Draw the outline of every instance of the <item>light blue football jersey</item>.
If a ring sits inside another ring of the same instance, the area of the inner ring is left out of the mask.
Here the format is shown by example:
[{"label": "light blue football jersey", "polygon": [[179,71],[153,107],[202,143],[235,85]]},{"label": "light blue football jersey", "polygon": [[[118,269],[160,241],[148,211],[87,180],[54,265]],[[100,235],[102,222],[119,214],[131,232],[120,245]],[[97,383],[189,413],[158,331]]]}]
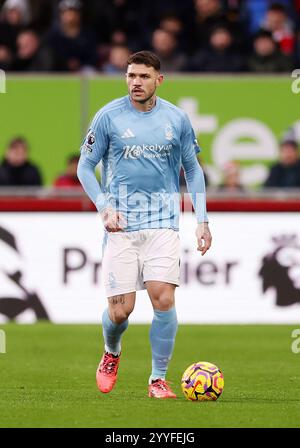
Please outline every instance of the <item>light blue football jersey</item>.
[{"label": "light blue football jersey", "polygon": [[178,231],[179,221],[179,176],[181,165],[187,165],[196,159],[195,154],[200,151],[193,129],[185,112],[169,102],[158,97],[154,108],[148,112],[140,112],[132,104],[128,95],[109,103],[98,111],[91,124],[90,128],[81,148],[81,164],[90,162],[94,166],[101,161],[101,181],[99,192],[95,191],[91,194],[87,191],[100,211],[109,205],[121,212],[127,221],[126,231],[138,230],[148,228],[172,228]]}]

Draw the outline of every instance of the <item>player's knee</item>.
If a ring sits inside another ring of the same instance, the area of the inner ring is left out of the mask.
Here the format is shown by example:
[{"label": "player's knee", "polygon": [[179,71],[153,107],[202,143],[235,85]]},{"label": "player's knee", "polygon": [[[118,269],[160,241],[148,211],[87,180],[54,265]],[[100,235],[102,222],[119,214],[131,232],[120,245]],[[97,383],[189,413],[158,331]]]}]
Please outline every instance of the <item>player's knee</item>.
[{"label": "player's knee", "polygon": [[167,311],[173,307],[174,305],[174,298],[172,294],[161,294],[155,301],[155,308],[161,311]]},{"label": "player's knee", "polygon": [[118,324],[120,324],[127,320],[132,311],[131,309],[126,309],[123,308],[119,309],[115,309],[111,311],[110,310],[110,314],[112,321]]}]

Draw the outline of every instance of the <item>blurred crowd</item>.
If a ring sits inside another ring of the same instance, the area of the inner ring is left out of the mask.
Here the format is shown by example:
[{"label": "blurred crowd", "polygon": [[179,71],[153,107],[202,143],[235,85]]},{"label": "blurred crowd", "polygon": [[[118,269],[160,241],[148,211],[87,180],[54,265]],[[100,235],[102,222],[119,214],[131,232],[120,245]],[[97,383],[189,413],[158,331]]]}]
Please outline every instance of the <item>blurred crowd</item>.
[{"label": "blurred crowd", "polygon": [[300,65],[300,0],[281,0],[276,2],[267,0],[93,0],[0,0],[0,69],[19,72],[73,72],[92,71],[112,74],[126,71],[126,63],[129,53],[144,49],[152,50],[161,58],[163,71],[190,72],[239,72],[272,73],[289,71]]},{"label": "blurred crowd", "polygon": [[[112,74],[124,73],[130,53],[144,49],[152,50],[160,57],[163,72],[237,72],[272,73],[287,72],[300,66],[300,0],[197,0],[0,0],[0,69],[17,72],[92,72]],[[39,168],[30,160],[29,143],[22,137],[14,137],[8,144],[0,164],[0,186],[42,186],[44,182]],[[300,188],[300,162],[298,146],[294,139],[290,138],[280,142],[279,160],[271,168],[262,187],[285,188]],[[213,185],[218,192],[243,193],[246,189],[241,180],[241,167],[238,161],[230,160],[222,168],[222,179],[219,185]],[[58,174],[53,181],[53,187],[76,188],[81,189],[76,173],[78,160],[78,153],[67,158],[64,172]],[[180,177],[181,188],[186,188],[183,171]],[[203,165],[207,187],[212,185]]]},{"label": "blurred crowd", "polygon": [[[28,141],[24,137],[18,136],[10,140],[6,148],[3,159],[0,163],[0,187],[42,187],[44,183],[40,168],[30,160],[30,150]],[[67,157],[65,171],[62,173],[58,174],[57,178],[53,180],[53,186],[56,188],[76,188],[81,189],[81,185],[77,176],[77,167],[79,160],[79,154],[72,154]]]},{"label": "blurred crowd", "polygon": [[[30,160],[29,145],[26,139],[22,137],[14,137],[8,144],[3,158],[0,164],[0,187],[39,187],[43,186],[43,180],[39,167]],[[300,157],[298,149],[298,145],[295,140],[285,139],[280,142],[280,146],[279,159],[271,166],[266,179],[261,188],[292,189],[300,189]],[[223,192],[232,194],[247,193],[247,187],[242,183],[241,176],[241,169],[239,161],[235,160],[229,160],[222,168],[222,180],[220,184],[214,187],[219,194]],[[82,188],[77,176],[77,167],[79,160],[79,154],[72,154],[67,158],[64,172],[58,174],[57,178],[53,180],[52,187],[59,188],[76,190],[82,193]],[[180,185],[182,193],[186,191],[186,184],[183,170],[181,170],[180,177]],[[199,161],[203,168],[206,186],[211,187],[210,180],[206,172],[204,165]]]}]

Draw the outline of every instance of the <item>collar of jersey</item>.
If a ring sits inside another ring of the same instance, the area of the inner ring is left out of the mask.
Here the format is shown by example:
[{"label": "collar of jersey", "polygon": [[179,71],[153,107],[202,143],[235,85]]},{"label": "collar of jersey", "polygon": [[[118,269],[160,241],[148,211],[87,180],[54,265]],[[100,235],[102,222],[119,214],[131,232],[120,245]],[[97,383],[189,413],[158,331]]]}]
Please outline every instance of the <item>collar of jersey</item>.
[{"label": "collar of jersey", "polygon": [[156,103],[154,107],[149,111],[144,112],[142,111],[137,110],[131,103],[129,95],[126,98],[128,104],[130,109],[137,115],[140,116],[150,115],[154,115],[159,109],[161,104],[160,98],[158,97],[156,97]]}]

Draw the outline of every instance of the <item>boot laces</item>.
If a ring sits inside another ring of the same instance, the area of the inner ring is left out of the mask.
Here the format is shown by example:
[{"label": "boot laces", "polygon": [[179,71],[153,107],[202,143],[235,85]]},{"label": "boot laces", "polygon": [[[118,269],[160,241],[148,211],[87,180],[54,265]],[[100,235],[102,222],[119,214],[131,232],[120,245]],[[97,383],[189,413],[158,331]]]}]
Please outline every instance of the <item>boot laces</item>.
[{"label": "boot laces", "polygon": [[151,384],[155,387],[161,390],[167,391],[170,390],[170,385],[169,387],[170,382],[162,379],[157,379],[159,380],[156,380]]},{"label": "boot laces", "polygon": [[109,374],[114,374],[117,366],[118,364],[118,358],[115,358],[111,355],[106,353],[104,357],[103,364],[101,367],[102,372]]}]

